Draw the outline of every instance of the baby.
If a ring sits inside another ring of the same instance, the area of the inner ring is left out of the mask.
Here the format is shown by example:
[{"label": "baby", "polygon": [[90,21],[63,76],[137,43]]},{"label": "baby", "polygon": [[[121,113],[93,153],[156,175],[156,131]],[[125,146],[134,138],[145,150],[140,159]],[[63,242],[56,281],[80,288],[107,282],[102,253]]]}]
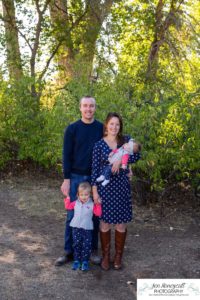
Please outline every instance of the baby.
[{"label": "baby", "polygon": [[117,149],[111,151],[108,158],[109,164],[103,170],[101,175],[97,178],[97,182],[102,182],[102,186],[106,186],[110,181],[110,177],[112,173],[112,166],[115,161],[120,160],[121,160],[122,165],[122,169],[126,169],[128,164],[129,155],[133,154],[134,153],[139,153],[137,152],[141,151],[141,145],[133,140],[131,138],[124,149],[124,145]]}]

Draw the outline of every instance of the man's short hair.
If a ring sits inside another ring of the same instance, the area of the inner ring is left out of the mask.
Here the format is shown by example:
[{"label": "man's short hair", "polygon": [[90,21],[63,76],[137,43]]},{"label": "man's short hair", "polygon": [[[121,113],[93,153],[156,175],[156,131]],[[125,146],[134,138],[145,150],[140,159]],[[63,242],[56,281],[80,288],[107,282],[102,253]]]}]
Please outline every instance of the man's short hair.
[{"label": "man's short hair", "polygon": [[89,95],[85,95],[87,96],[84,96],[80,99],[79,104],[80,106],[81,104],[81,103],[83,99],[92,99],[96,107],[96,102],[95,98]]}]

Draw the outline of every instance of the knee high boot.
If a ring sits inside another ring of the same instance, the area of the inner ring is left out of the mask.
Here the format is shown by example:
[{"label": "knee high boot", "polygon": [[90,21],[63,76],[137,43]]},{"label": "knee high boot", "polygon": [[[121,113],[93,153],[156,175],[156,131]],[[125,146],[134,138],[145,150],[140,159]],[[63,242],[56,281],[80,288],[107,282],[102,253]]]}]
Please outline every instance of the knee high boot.
[{"label": "knee high boot", "polygon": [[119,270],[117,269],[121,269],[122,265],[121,263],[124,247],[127,233],[127,229],[125,232],[120,232],[116,230],[115,231],[115,250],[114,265],[114,269]]},{"label": "knee high boot", "polygon": [[102,250],[102,255],[101,268],[104,270],[109,270],[110,266],[110,254],[111,236],[111,230],[108,230],[110,231],[104,232],[100,231],[101,246]]}]

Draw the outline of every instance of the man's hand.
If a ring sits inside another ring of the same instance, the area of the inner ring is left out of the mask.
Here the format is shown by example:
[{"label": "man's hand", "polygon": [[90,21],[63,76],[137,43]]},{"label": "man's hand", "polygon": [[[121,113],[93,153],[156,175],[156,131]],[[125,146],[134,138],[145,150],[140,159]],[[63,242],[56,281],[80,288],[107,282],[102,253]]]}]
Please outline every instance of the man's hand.
[{"label": "man's hand", "polygon": [[121,163],[121,160],[118,160],[114,162],[112,166],[112,172],[113,174],[117,173],[118,175]]},{"label": "man's hand", "polygon": [[64,195],[68,197],[69,197],[70,185],[70,179],[64,179],[64,180],[61,186],[61,191],[63,194]]}]

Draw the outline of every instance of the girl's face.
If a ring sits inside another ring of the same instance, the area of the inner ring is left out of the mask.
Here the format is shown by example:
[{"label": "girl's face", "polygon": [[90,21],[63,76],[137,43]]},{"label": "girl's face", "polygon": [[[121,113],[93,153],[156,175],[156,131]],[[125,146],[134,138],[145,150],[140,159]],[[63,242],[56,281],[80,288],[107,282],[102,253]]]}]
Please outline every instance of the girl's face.
[{"label": "girl's face", "polygon": [[85,189],[86,190],[81,190],[78,192],[78,196],[81,202],[83,203],[87,202],[90,197],[90,192],[89,191]]},{"label": "girl's face", "polygon": [[106,126],[107,135],[117,136],[118,132],[119,134],[120,127],[120,123],[118,118],[116,117],[112,117],[108,122]]}]

